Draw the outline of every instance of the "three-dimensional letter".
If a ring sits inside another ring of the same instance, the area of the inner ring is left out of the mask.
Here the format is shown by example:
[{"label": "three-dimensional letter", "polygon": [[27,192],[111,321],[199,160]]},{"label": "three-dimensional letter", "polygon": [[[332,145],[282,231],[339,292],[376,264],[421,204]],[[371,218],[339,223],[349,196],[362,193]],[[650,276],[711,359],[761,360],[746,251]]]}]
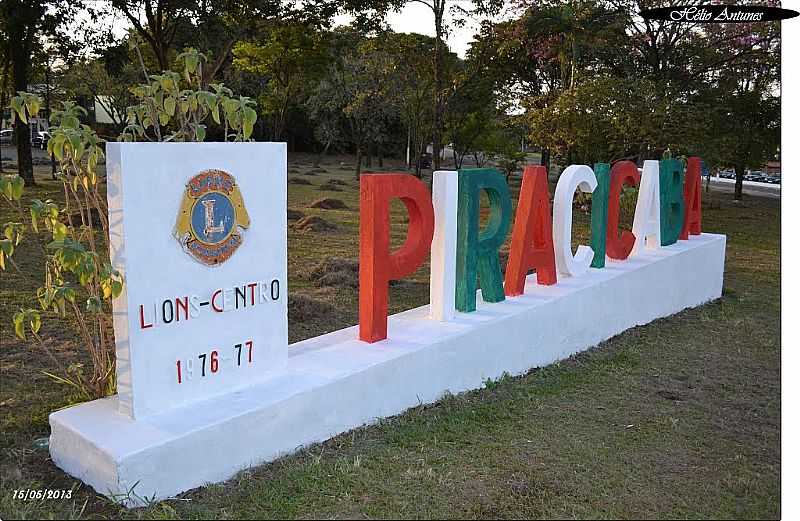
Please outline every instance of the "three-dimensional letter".
[{"label": "three-dimensional letter", "polygon": [[701,161],[700,157],[689,157],[687,161],[687,166],[684,187],[684,220],[680,235],[680,240],[688,240],[689,234],[693,235],[697,235],[701,234]]},{"label": "three-dimensional letter", "polygon": [[660,197],[659,182],[659,162],[655,160],[646,160],[643,165],[632,231],[635,238],[634,246],[631,255],[640,254],[644,249],[658,249],[661,245]]},{"label": "three-dimensional letter", "polygon": [[[385,339],[387,335],[388,290],[389,281],[399,279],[412,273],[423,261],[430,250],[434,226],[434,215],[430,194],[424,183],[410,174],[396,173],[362,174],[360,185],[360,253],[359,276],[359,339],[371,343]],[[390,203],[393,198],[398,198],[404,203],[409,215],[408,231],[405,243],[394,253],[390,253]]]},{"label": "three-dimensional letter", "polygon": [[[458,181],[459,187],[458,222],[457,239],[456,308],[464,313],[476,310],[476,294],[479,276],[482,294],[484,302],[499,302],[505,299],[502,273],[500,269],[498,252],[508,233],[512,208],[507,184],[502,174],[494,169],[465,169],[459,171]],[[489,220],[484,230],[480,232],[480,194],[482,190],[486,191],[489,201]]]},{"label": "three-dimensional letter", "polygon": [[606,234],[606,253],[609,258],[616,260],[626,260],[634,247],[635,239],[634,234],[626,230],[619,232],[620,197],[624,186],[634,187],[639,185],[641,176],[634,162],[628,161],[621,161],[614,164],[611,173],[609,196],[609,207]]},{"label": "three-dimensional letter", "polygon": [[660,192],[661,236],[662,246],[674,244],[678,239],[683,226],[684,212],[683,187],[683,167],[680,161],[676,159],[665,159],[660,161],[660,179],[659,184]]},{"label": "three-dimensional letter", "polygon": [[536,269],[536,279],[538,284],[549,285],[555,284],[557,280],[552,233],[552,223],[547,174],[546,168],[542,166],[525,166],[513,230],[509,256],[505,274],[505,295],[510,296],[523,295],[526,276],[530,269]]},{"label": "three-dimensional letter", "polygon": [[606,254],[606,232],[609,208],[609,202],[608,198],[610,181],[610,165],[607,163],[595,163],[594,170],[597,186],[592,194],[591,217],[591,247],[593,251],[593,258],[591,262],[591,267],[598,268],[602,268],[605,266]]},{"label": "three-dimensional letter", "polygon": [[584,245],[579,245],[576,254],[572,255],[571,245],[572,229],[572,206],[574,194],[577,188],[586,193],[593,192],[597,185],[597,180],[591,168],[585,165],[571,165],[564,170],[558,182],[555,193],[553,207],[553,238],[555,245],[556,264],[559,272],[568,276],[578,276],[588,271],[594,255],[592,248]]}]

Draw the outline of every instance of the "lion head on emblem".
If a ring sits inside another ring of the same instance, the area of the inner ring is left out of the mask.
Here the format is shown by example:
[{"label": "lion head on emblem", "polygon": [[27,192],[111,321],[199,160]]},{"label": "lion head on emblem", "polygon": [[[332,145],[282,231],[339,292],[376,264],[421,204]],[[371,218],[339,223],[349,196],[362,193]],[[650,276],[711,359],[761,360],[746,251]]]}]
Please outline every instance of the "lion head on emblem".
[{"label": "lion head on emblem", "polygon": [[239,188],[234,177],[225,171],[214,169],[201,171],[187,182],[174,230],[174,235],[185,251],[196,260],[208,266],[217,266],[229,259],[242,243],[244,230],[250,226],[250,220]]}]

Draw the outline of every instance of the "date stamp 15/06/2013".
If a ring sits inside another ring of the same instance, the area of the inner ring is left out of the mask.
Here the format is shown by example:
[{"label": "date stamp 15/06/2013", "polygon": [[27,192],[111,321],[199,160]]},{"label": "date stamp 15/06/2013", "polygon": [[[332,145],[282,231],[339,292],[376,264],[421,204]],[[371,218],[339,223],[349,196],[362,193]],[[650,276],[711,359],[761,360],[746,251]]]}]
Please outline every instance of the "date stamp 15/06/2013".
[{"label": "date stamp 15/06/2013", "polygon": [[24,501],[36,501],[68,499],[72,497],[73,489],[15,489],[13,492],[13,499]]}]

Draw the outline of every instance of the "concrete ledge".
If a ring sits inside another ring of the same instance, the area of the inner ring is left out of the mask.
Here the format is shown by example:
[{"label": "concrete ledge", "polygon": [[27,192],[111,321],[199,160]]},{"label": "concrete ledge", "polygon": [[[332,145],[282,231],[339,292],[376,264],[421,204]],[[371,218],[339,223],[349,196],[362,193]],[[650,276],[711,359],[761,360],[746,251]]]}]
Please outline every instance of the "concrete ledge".
[{"label": "concrete ledge", "polygon": [[195,487],[228,479],[240,470],[267,461],[364,424],[440,398],[445,392],[456,393],[481,387],[487,378],[499,378],[503,373],[520,374],[587,349],[627,329],[718,298],[722,291],[726,237],[721,235],[704,234],[623,262],[608,262],[607,267],[576,278],[561,278],[556,286],[536,286],[534,276],[529,276],[525,295],[494,304],[479,303],[476,313],[458,313],[452,322],[438,322],[428,318],[428,305],[389,318],[389,340],[371,345],[357,341],[356,326],[291,345],[287,373],[266,383],[135,422],[117,412],[116,397],[89,402],[50,414],[50,453],[55,464],[100,492],[132,507],[146,500],[166,498]]}]

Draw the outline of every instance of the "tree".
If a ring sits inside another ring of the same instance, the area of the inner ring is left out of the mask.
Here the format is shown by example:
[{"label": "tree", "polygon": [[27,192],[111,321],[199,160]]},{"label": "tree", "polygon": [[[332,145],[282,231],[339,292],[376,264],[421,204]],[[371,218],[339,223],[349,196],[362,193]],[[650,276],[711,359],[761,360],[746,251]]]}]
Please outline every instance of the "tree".
[{"label": "tree", "polygon": [[[661,6],[660,0],[522,0],[517,4],[525,10],[519,18],[495,24],[485,23],[468,56],[483,68],[508,106],[524,111],[531,141],[541,147],[543,164],[551,149],[568,163],[658,158],[666,147],[681,155],[701,155],[711,164],[756,164],[775,152],[774,139],[779,123],[774,113],[778,88],[778,23],[698,24],[644,20],[638,13],[645,8]],[[741,129],[735,118],[750,122],[751,128]],[[740,179],[746,166],[740,166]]]},{"label": "tree", "polygon": [[234,66],[240,70],[264,76],[267,80],[266,88],[259,98],[259,102],[265,114],[271,115],[273,125],[271,138],[276,141],[283,139],[286,126],[287,113],[292,105],[299,104],[307,90],[306,86],[315,83],[323,72],[323,65],[326,61],[324,34],[307,25],[293,24],[294,25],[265,26],[264,37],[255,42],[245,41],[237,43],[234,48]]},{"label": "tree", "polygon": [[[445,26],[444,16],[448,0],[408,0],[427,6],[432,12],[434,16],[435,42],[433,57],[434,86],[432,136],[434,170],[439,170],[440,164],[446,103],[445,82],[445,58],[444,54],[446,47],[444,38],[449,29]],[[496,13],[502,6],[504,2],[497,0],[473,1],[475,7],[471,12],[455,3],[451,12],[458,17],[455,21],[455,26],[463,26],[466,16],[473,14],[485,14]]]},{"label": "tree", "polygon": [[736,181],[734,193],[734,200],[741,200],[743,181],[746,169],[760,169],[769,160],[773,159],[777,154],[780,141],[780,101],[777,96],[756,90],[720,93],[725,97],[721,107],[717,111],[710,127],[719,133],[715,143],[724,162],[733,166],[736,173]]},{"label": "tree", "polygon": [[[122,13],[132,25],[138,35],[148,44],[154,55],[159,71],[168,70],[171,62],[170,51],[173,50],[173,46],[179,26],[183,23],[188,23],[197,6],[193,0],[111,0],[112,7]],[[141,18],[143,12],[144,18]]]},{"label": "tree", "polygon": [[[4,32],[4,24],[0,24],[0,107],[7,107],[9,98],[11,60],[10,59],[10,43],[7,36]],[[2,150],[0,150],[0,173],[4,172],[2,157]],[[0,130],[2,130],[4,118],[0,117]]]},{"label": "tree", "polygon": [[333,0],[306,0],[302,2],[294,2],[287,0],[110,0],[113,8],[124,14],[136,32],[148,45],[154,56],[158,70],[167,70],[175,56],[186,47],[196,48],[208,56],[209,60],[203,71],[203,84],[209,84],[229,61],[236,42],[257,39],[268,23],[273,26],[298,24],[326,26],[336,11],[338,4]]},{"label": "tree", "polygon": [[444,117],[447,101],[446,74],[445,68],[447,63],[445,38],[450,28],[445,22],[445,16],[449,5],[453,26],[460,27],[464,25],[467,17],[478,14],[494,14],[504,6],[502,0],[473,0],[471,9],[466,9],[452,0],[452,5],[446,0],[372,0],[366,3],[353,0],[344,0],[344,10],[356,15],[356,25],[374,27],[376,21],[382,21],[388,12],[400,10],[407,3],[419,3],[430,9],[433,16],[435,34],[432,60],[433,62],[432,123],[433,169],[440,168],[440,156],[444,134]]},{"label": "tree", "polygon": [[470,67],[472,63],[468,60],[467,67],[456,76],[445,119],[447,132],[447,137],[453,148],[455,165],[457,169],[461,169],[465,156],[472,154],[475,158],[477,163],[481,163],[478,154],[486,152],[487,146],[497,129],[500,113],[494,93],[494,83]]},{"label": "tree", "polygon": [[[400,79],[396,95],[401,116],[406,129],[406,153],[407,167],[413,166],[416,176],[421,177],[421,165],[419,160],[431,139],[433,119],[433,108],[430,101],[434,91],[433,71],[434,67],[430,57],[435,47],[434,39],[423,35],[386,32],[380,38],[386,50],[396,56],[396,77]],[[458,58],[453,54],[448,52],[449,61],[455,62]]]},{"label": "tree", "polygon": [[[14,92],[27,92],[32,72],[32,57],[41,37],[46,34],[55,34],[62,25],[68,19],[65,12],[66,8],[79,8],[83,4],[72,2],[68,4],[59,0],[4,0],[0,5],[0,33],[7,39],[3,45],[7,50],[7,54]],[[19,175],[27,185],[35,184],[32,161],[30,127],[26,118],[17,118],[14,127],[14,138],[17,148],[17,159]]]},{"label": "tree", "polygon": [[[539,0],[531,2],[520,2],[520,6],[526,9],[519,19],[494,24],[484,23],[476,43],[470,51],[470,59],[478,62],[494,82],[497,90],[502,93],[506,106],[519,110],[544,110],[557,101],[560,95],[578,87],[582,82],[609,68],[609,55],[616,56],[625,38],[623,19],[619,10],[611,9],[606,3],[595,1],[566,1]],[[544,142],[534,140],[542,149],[541,161],[543,165],[549,165],[550,149]]]},{"label": "tree", "polygon": [[64,71],[61,83],[67,94],[69,99],[82,96],[92,100],[106,112],[112,120],[111,124],[116,134],[120,133],[126,125],[125,116],[125,109],[134,103],[134,98],[129,88],[141,78],[141,73],[138,69],[137,65],[129,60],[121,64],[115,64],[106,57],[79,60]]},{"label": "tree", "polygon": [[396,102],[398,81],[396,60],[392,55],[384,50],[376,39],[364,39],[355,45],[342,48],[338,59],[331,64],[327,73],[318,84],[311,95],[308,104],[313,107],[317,114],[341,114],[346,137],[355,149],[356,156],[355,175],[360,178],[362,156],[370,143],[380,143],[385,137],[388,121],[393,117],[399,117],[398,108]]}]

